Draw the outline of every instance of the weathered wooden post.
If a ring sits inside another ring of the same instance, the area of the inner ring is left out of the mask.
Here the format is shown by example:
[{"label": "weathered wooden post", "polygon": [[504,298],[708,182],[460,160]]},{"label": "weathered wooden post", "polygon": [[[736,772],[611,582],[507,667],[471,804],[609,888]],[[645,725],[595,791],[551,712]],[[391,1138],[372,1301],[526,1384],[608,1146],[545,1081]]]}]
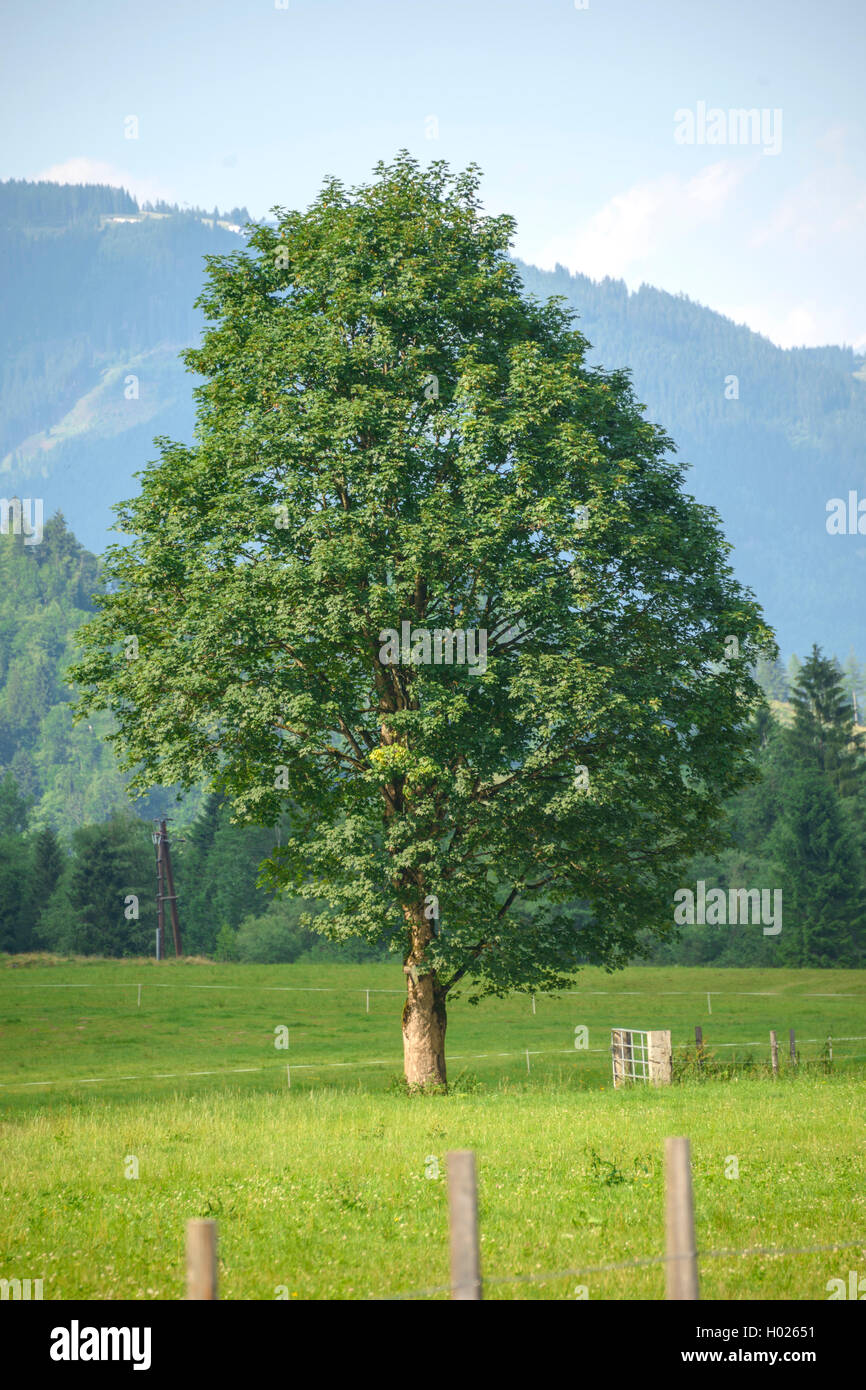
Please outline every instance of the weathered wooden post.
[{"label": "weathered wooden post", "polygon": [[186,1237],[186,1264],[187,1300],[218,1300],[217,1260],[217,1221],[206,1219],[192,1219],[187,1222]]},{"label": "weathered wooden post", "polygon": [[699,1300],[698,1271],[690,1158],[690,1142],[688,1138],[668,1137],[665,1142],[666,1214],[666,1254],[667,1258],[666,1299],[681,1301]]},{"label": "weathered wooden post", "polygon": [[696,1058],[698,1068],[701,1068],[703,1064],[703,1042],[702,1027],[699,1025],[695,1025],[695,1036]]},{"label": "weathered wooden post", "polygon": [[657,1030],[647,1032],[647,1078],[653,1085],[668,1084],[672,1083],[672,1055],[671,1034],[670,1030]]},{"label": "weathered wooden post", "polygon": [[613,1063],[613,1080],[614,1088],[619,1088],[634,1077],[634,1063],[631,1031],[622,1029],[614,1029],[611,1033],[611,1047]]},{"label": "weathered wooden post", "polygon": [[797,1058],[795,1036],[795,1031],[792,1027],[789,1031],[790,1060],[793,1065],[797,1065]]},{"label": "weathered wooden post", "polygon": [[770,1035],[772,1073],[774,1077],[778,1076],[779,1069],[778,1060],[778,1044],[776,1030],[771,1030]]},{"label": "weathered wooden post", "polygon": [[457,1301],[477,1301],[482,1299],[482,1292],[475,1155],[472,1150],[447,1152],[446,1159],[449,1211],[451,1288],[451,1299]]}]

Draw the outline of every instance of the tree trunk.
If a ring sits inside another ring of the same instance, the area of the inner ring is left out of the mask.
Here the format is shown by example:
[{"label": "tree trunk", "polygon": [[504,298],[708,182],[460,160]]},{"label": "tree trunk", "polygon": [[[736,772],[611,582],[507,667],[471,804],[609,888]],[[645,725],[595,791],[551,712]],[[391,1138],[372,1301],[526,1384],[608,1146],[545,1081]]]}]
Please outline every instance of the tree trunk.
[{"label": "tree trunk", "polygon": [[409,949],[404,966],[407,988],[407,997],[402,1016],[405,1079],[409,1087],[446,1086],[445,1038],[447,1021],[446,1010],[446,992],[440,985],[435,971],[425,964],[426,950],[433,937],[433,925],[426,916],[423,903],[404,908],[409,932]]},{"label": "tree trunk", "polygon": [[438,984],[435,972],[423,974],[418,971],[416,976],[407,972],[407,997],[402,1016],[405,1079],[409,1086],[446,1086],[445,1036],[447,1022],[445,992]]}]

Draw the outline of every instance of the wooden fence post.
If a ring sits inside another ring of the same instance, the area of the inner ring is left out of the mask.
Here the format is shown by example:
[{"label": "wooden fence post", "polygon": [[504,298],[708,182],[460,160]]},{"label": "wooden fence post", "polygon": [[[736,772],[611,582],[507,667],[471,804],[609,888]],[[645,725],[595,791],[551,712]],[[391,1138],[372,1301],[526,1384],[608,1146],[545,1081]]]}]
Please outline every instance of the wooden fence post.
[{"label": "wooden fence post", "polygon": [[772,1073],[774,1077],[778,1076],[779,1069],[778,1060],[778,1044],[776,1030],[771,1030],[770,1034],[771,1056]]},{"label": "wooden fence post", "polygon": [[187,1222],[186,1235],[186,1262],[187,1300],[218,1300],[217,1263],[217,1222],[209,1219],[191,1219]]},{"label": "wooden fence post", "polygon": [[449,1210],[451,1289],[451,1300],[482,1300],[476,1170],[474,1152],[469,1150],[447,1152],[446,1158]]},{"label": "wooden fence post", "polygon": [[666,1300],[693,1301],[699,1299],[698,1268],[695,1234],[689,1138],[668,1137],[665,1143],[666,1210],[666,1249],[667,1261]]},{"label": "wooden fence post", "polygon": [[670,1030],[655,1030],[647,1032],[647,1080],[655,1085],[671,1083],[673,1074],[672,1067],[672,1055],[671,1034]]},{"label": "wooden fence post", "polygon": [[695,1041],[697,1066],[700,1068],[703,1064],[703,1042],[702,1027],[699,1025],[695,1025]]},{"label": "wooden fence post", "polygon": [[790,1057],[792,1064],[797,1065],[797,1058],[795,1036],[795,1031],[792,1027],[789,1031],[789,1035]]}]

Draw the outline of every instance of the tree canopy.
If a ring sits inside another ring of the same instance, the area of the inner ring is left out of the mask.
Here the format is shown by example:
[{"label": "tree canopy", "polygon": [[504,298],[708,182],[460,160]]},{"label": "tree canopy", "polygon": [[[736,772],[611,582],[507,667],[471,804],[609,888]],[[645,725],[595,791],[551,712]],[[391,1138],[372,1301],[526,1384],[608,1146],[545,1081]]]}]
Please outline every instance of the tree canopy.
[{"label": "tree canopy", "polygon": [[[184,355],[199,376],[195,441],[159,440],[160,458],[141,475],[141,494],[118,510],[131,544],[109,550],[98,616],[82,630],[82,709],[111,709],[117,721],[116,743],[136,785],[208,783],[227,797],[238,819],[274,826],[291,803],[293,831],[267,862],[268,879],[328,903],[316,930],[388,943],[403,955],[407,977],[404,1037],[409,1081],[444,1081],[445,997],[467,975],[477,993],[560,987],[581,961],[624,964],[642,928],[669,930],[671,886],[687,857],[717,842],[724,799],[752,775],[749,720],[764,698],[751,672],[759,652],[774,647],[753,596],[735,581],[717,515],[687,495],[669,437],[643,417],[626,373],[587,366],[587,344],[563,303],[529,298],[508,255],[514,221],[482,212],[477,169],[454,175],[440,161],[424,169],[404,153],[360,189],[329,180],[307,212],[275,210],[276,224],[258,226],[244,252],[208,259],[208,282],[199,302],[210,322],[201,347]],[[486,643],[486,661],[449,660],[443,633]]]}]

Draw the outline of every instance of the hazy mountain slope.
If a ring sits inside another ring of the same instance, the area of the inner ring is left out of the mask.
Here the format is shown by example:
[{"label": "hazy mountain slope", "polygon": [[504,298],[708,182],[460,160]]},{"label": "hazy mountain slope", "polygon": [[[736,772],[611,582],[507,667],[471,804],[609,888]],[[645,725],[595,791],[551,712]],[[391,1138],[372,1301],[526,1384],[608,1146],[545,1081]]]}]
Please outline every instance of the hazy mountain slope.
[{"label": "hazy mountain slope", "polygon": [[[43,497],[46,517],[60,508],[83,545],[98,551],[110,540],[111,504],[135,491],[133,475],[154,457],[153,436],[192,438],[194,377],[176,359],[180,348],[196,340],[202,322],[193,305],[203,285],[205,254],[228,254],[244,245],[234,226],[246,216],[237,208],[224,217],[162,208],[144,212],[120,190],[19,183],[0,184],[0,276],[7,308],[0,325],[0,494]],[[631,368],[637,397],[674,440],[680,456],[692,464],[688,485],[698,498],[717,507],[734,550],[732,562],[740,577],[754,588],[786,651],[806,651],[814,639],[843,656],[852,646],[862,651],[866,564],[866,535],[827,535],[826,504],[831,497],[866,496],[866,383],[862,360],[843,348],[784,351],[752,332],[689,300],[646,287],[630,295],[624,284],[520,266],[527,290],[541,297],[562,293],[576,307],[595,362]]]},{"label": "hazy mountain slope", "polygon": [[179,349],[197,340],[203,319],[193,306],[202,286],[205,254],[228,254],[244,244],[238,233],[199,212],[143,212],[131,198],[114,189],[0,183],[0,260],[5,311],[0,326],[0,492],[43,496],[46,514],[62,509],[85,544],[100,551],[106,542],[112,504],[130,493],[132,475],[152,457],[155,435],[189,436],[193,424],[192,379],[178,360]]},{"label": "hazy mountain slope", "polygon": [[[675,440],[678,456],[692,464],[688,485],[698,499],[717,507],[734,550],[732,561],[739,577],[754,588],[785,649],[803,651],[815,640],[844,655],[850,645],[862,650],[866,591],[866,535],[828,535],[826,501],[855,490],[866,499],[866,381],[855,375],[864,365],[848,348],[782,350],[752,331],[686,299],[646,287],[631,295],[621,281],[594,282],[585,277],[520,266],[526,288],[537,296],[564,295],[579,313],[579,327],[593,344],[592,359],[608,367],[629,366],[638,399]],[[725,397],[736,385],[738,400]]]}]

